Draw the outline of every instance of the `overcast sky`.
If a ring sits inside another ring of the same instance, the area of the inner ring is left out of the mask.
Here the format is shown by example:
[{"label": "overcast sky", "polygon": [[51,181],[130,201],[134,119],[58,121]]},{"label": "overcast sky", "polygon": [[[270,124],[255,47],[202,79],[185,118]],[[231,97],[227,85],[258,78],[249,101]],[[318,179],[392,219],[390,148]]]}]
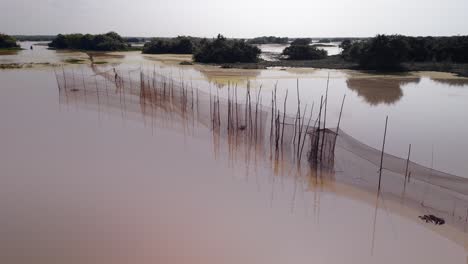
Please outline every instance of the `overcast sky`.
[{"label": "overcast sky", "polygon": [[351,36],[372,36],[378,33],[414,35],[468,35],[468,0],[284,0],[152,0],[0,0],[0,31],[9,34],[44,34],[71,33],[103,33],[113,30],[125,36],[166,36],[189,35],[210,37],[220,33],[230,37],[251,37],[265,35],[271,35],[295,37],[308,36],[314,37]]}]

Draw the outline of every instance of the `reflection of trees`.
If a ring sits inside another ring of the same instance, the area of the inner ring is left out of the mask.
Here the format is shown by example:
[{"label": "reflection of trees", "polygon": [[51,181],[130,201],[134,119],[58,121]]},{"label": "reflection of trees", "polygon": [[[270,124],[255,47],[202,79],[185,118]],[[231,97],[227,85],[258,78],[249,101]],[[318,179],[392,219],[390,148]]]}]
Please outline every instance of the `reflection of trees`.
[{"label": "reflection of trees", "polygon": [[419,83],[420,79],[419,77],[409,78],[382,78],[379,77],[375,78],[351,78],[347,80],[347,87],[353,91],[357,92],[358,96],[363,97],[365,101],[371,105],[377,105],[383,103],[388,104],[392,104],[400,100],[403,95],[401,87],[403,85],[411,83]]},{"label": "reflection of trees", "polygon": [[246,85],[249,80],[256,79],[260,75],[261,71],[254,69],[227,69],[202,67],[204,68],[197,68],[207,80],[212,83],[221,88],[229,84],[240,85]]},{"label": "reflection of trees", "polygon": [[431,78],[431,80],[437,83],[444,84],[451,86],[458,86],[456,87],[468,86],[468,78],[450,79],[443,79]]}]

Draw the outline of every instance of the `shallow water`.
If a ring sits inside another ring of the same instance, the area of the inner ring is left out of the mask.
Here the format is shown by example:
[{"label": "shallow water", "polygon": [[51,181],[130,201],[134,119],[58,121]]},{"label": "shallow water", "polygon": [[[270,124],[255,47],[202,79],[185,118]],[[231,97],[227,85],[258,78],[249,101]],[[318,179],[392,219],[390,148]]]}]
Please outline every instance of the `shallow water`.
[{"label": "shallow water", "polygon": [[[5,64],[16,63],[20,64],[33,63],[44,63],[57,64],[64,63],[66,59],[73,58],[86,60],[88,57],[85,53],[64,51],[49,50],[46,44],[49,42],[18,42],[23,50],[15,51],[14,53],[6,55],[0,55],[0,64]],[[31,51],[31,45],[33,48]]]},{"label": "shallow water", "polygon": [[[278,60],[278,56],[282,53],[285,48],[289,46],[289,44],[259,44],[261,45],[257,45],[262,51],[261,58],[268,61],[273,61]],[[323,49],[327,51],[329,56],[330,55],[337,55],[341,53],[341,48],[340,50],[339,46],[340,43],[329,43],[326,45],[333,45],[335,46],[325,47],[318,47],[319,49]]]},{"label": "shallow water", "polygon": [[[93,107],[93,100],[107,100],[90,97],[80,99],[72,94],[60,94],[53,71],[42,70],[12,70],[0,72],[0,133],[0,165],[2,169],[0,191],[0,206],[2,213],[0,220],[0,257],[4,263],[49,263],[58,261],[69,263],[278,263],[444,263],[466,263],[466,235],[456,239],[447,234],[460,233],[448,224],[437,228],[423,223],[416,217],[421,213],[393,200],[385,193],[381,196],[326,178],[313,177],[305,167],[302,173],[291,173],[287,166],[273,169],[267,156],[257,153],[250,159],[246,158],[240,145],[233,156],[225,141],[217,144],[209,127],[196,123],[186,126],[171,115],[158,115],[148,119],[137,96],[128,95],[126,109],[114,109],[103,103]],[[278,71],[268,77],[263,71],[257,78],[267,83],[280,74],[291,74]],[[326,82],[322,71],[317,71],[312,79]],[[131,102],[136,102],[136,108],[130,110]],[[79,67],[74,66],[78,77]],[[363,105],[367,104],[356,95]]]},{"label": "shallow water", "polygon": [[[261,85],[263,105],[269,105],[272,88],[277,84],[278,88],[278,102],[282,102],[287,89],[289,94],[287,109],[290,115],[294,115],[297,108],[296,87],[298,82],[302,106],[315,104],[317,110],[320,103],[320,96],[325,95],[328,75],[330,74],[328,109],[327,118],[330,127],[336,126],[343,94],[347,96],[342,121],[342,129],[367,145],[380,149],[382,142],[385,116],[389,115],[389,128],[386,149],[388,153],[404,158],[408,157],[408,144],[412,144],[411,160],[428,167],[465,177],[468,170],[466,159],[468,143],[464,138],[468,133],[468,125],[464,120],[468,111],[468,79],[455,77],[451,74],[426,72],[395,75],[377,75],[348,71],[305,69],[285,69],[253,70],[221,69],[217,67],[196,65],[190,66],[180,66],[179,62],[191,60],[190,56],[182,55],[142,55],[138,52],[107,53],[94,53],[94,60],[107,62],[107,70],[116,67],[124,71],[134,71],[142,68],[149,72],[155,70],[178,79],[183,79],[207,91],[210,86],[219,88],[220,95],[225,97],[228,84],[236,85],[241,89],[246,87],[249,82],[252,89],[257,92]],[[35,46],[34,50],[25,50],[16,55],[0,56],[0,63],[23,63],[33,61],[66,64],[65,60],[73,58],[83,59],[85,63],[89,63],[89,56],[84,53],[52,51],[42,46]],[[78,74],[81,66],[73,66]],[[22,43],[26,48],[31,43]]]}]

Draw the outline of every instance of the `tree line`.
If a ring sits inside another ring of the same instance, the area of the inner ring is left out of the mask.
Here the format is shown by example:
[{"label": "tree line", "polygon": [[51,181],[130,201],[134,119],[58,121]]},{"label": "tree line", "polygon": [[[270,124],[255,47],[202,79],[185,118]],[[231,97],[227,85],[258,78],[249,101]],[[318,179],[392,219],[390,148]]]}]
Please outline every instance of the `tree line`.
[{"label": "tree line", "polygon": [[241,63],[250,62],[257,62],[262,51],[257,47],[248,43],[244,40],[232,39],[228,39],[223,36],[219,34],[216,39],[203,41],[198,49],[194,53],[193,57],[196,62],[207,63],[228,63],[243,62]]},{"label": "tree line", "polygon": [[80,50],[103,51],[120,51],[127,50],[130,46],[120,35],[114,32],[108,32],[110,33],[94,35],[88,34],[71,34],[63,35],[61,34],[57,35],[51,43],[49,43],[49,47],[59,49],[76,49]]},{"label": "tree line", "polygon": [[413,37],[398,35],[379,35],[369,39],[356,41],[344,40],[340,46],[342,49],[342,57],[346,60],[357,62],[361,67],[366,69],[387,70],[392,70],[402,68],[402,63],[407,62],[445,62],[468,63],[468,36],[438,37]]},{"label": "tree line", "polygon": [[148,54],[193,54],[194,52],[205,40],[197,38],[183,36],[179,36],[175,38],[154,38],[149,42],[145,43],[143,49],[143,53]]},{"label": "tree line", "polygon": [[261,36],[263,37],[258,37],[247,40],[248,43],[251,44],[286,44],[289,42],[289,38],[288,37],[284,37],[266,36]]},{"label": "tree line", "polygon": [[[468,63],[468,36],[440,37],[411,37],[399,35],[377,35],[376,37],[365,39],[342,39],[342,58],[348,61],[357,62],[362,69],[389,70],[402,69],[402,62],[443,62]],[[284,42],[288,38],[272,37],[261,37],[248,40],[238,39],[229,39],[219,34],[215,39],[198,38],[183,36],[172,38],[155,38],[144,44],[143,53],[150,54],[162,54],[166,53],[183,54],[193,54],[194,61],[204,63],[214,63],[257,62],[262,51],[251,43],[267,43]],[[58,35],[48,46],[59,49],[75,49],[105,51],[127,50],[130,46],[127,42],[135,42],[142,39],[132,38],[124,39],[114,31],[101,35],[80,34]],[[282,58],[292,60],[317,60],[326,58],[328,55],[326,51],[311,44],[312,38],[296,38],[282,51]],[[339,39],[322,39],[322,42],[334,41]]]}]

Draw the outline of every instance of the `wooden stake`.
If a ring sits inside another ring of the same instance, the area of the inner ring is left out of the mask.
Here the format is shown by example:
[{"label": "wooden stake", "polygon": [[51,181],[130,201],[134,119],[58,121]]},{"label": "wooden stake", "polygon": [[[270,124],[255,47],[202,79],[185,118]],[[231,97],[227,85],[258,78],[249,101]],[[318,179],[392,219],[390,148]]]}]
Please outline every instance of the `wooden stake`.
[{"label": "wooden stake", "polygon": [[381,157],[379,173],[379,177],[378,192],[380,192],[381,188],[381,181],[383,166],[383,159],[385,147],[386,138],[387,130],[388,121],[388,117],[387,115],[386,119],[384,135],[383,142]]},{"label": "wooden stake", "polygon": [[336,133],[335,138],[335,140],[333,144],[333,154],[334,156],[336,145],[336,141],[338,136],[342,114],[344,106],[346,95],[346,93],[343,98],[341,107],[338,121]]},{"label": "wooden stake", "polygon": [[284,133],[285,127],[286,110],[287,99],[288,97],[288,90],[286,90],[286,94],[284,102],[283,120],[283,125],[281,135],[281,146],[283,146]]},{"label": "wooden stake", "polygon": [[405,183],[408,177],[408,173],[409,165],[411,150],[412,145],[410,143],[409,146],[408,157],[407,159],[405,173]]},{"label": "wooden stake", "polygon": [[305,143],[306,138],[308,129],[309,128],[313,113],[314,105],[314,104],[313,102],[310,115],[304,136],[302,143],[302,144],[299,156],[299,162],[301,161],[301,157],[302,157],[303,150]]}]

